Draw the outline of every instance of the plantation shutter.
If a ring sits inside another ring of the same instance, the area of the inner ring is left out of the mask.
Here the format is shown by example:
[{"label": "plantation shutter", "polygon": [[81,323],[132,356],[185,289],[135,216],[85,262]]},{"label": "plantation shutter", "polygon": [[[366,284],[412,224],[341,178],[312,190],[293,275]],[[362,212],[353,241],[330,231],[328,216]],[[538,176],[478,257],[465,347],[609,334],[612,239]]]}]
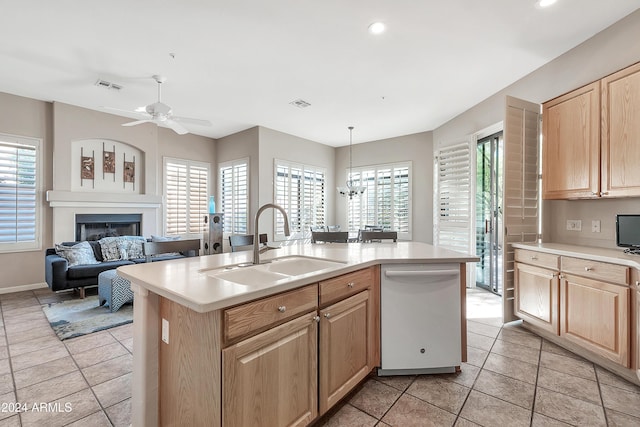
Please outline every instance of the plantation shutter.
[{"label": "plantation shutter", "polygon": [[240,160],[226,163],[220,166],[219,171],[219,184],[220,204],[219,211],[224,213],[224,232],[231,234],[248,234],[248,228],[249,204],[248,195],[248,160]]},{"label": "plantation shutter", "polygon": [[39,245],[37,196],[38,180],[38,143],[8,142],[4,139],[17,139],[9,136],[5,138],[0,134],[0,249],[14,250],[19,249],[35,248]]},{"label": "plantation shutter", "polygon": [[511,97],[507,97],[504,138],[504,209],[503,213],[504,223],[504,236],[505,244],[503,266],[504,289],[503,296],[503,321],[508,322],[515,319],[514,314],[514,250],[511,243],[520,242],[537,242],[539,238],[539,157],[540,125],[540,105],[532,103]]},{"label": "plantation shutter", "polygon": [[472,208],[470,167],[471,163],[470,148],[468,143],[464,143],[442,148],[436,153],[435,159],[436,211],[434,217],[434,245],[473,254],[472,241],[472,220],[471,216]]},{"label": "plantation shutter", "polygon": [[203,218],[208,212],[208,195],[209,165],[202,163],[177,159],[165,159],[165,234],[172,235],[200,234],[202,230]]},{"label": "plantation shutter", "polygon": [[[287,212],[292,239],[302,239],[310,236],[310,226],[324,226],[326,218],[326,170],[322,168],[276,160],[275,164],[274,195],[275,203],[279,205]],[[284,221],[281,215],[275,213],[274,220],[274,227],[276,239],[284,239]]]}]

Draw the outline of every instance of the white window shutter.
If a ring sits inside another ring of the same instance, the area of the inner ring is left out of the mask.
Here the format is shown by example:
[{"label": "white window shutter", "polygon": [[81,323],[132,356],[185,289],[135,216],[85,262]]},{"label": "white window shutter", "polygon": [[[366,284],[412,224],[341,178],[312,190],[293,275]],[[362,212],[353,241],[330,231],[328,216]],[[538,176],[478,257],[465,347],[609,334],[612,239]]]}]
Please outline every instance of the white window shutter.
[{"label": "white window shutter", "polygon": [[248,194],[248,159],[243,159],[222,164],[219,168],[219,206],[217,210],[224,214],[224,232],[231,234],[248,234],[249,205]]},{"label": "white window shutter", "polygon": [[208,213],[208,194],[210,169],[209,164],[187,160],[165,158],[164,167],[165,217],[165,233],[169,235],[200,235],[203,227],[203,217]]},{"label": "white window shutter", "polygon": [[507,97],[504,138],[504,192],[503,201],[504,238],[505,244],[503,266],[504,289],[503,294],[503,322],[515,321],[513,304],[514,296],[514,250],[511,243],[520,242],[537,242],[539,231],[539,154],[541,105],[511,97]]},{"label": "white window shutter", "polygon": [[435,172],[436,200],[434,204],[436,209],[434,216],[434,245],[467,253],[474,253],[472,235],[472,225],[471,170],[471,156],[469,142],[441,148],[437,152],[435,158]]}]

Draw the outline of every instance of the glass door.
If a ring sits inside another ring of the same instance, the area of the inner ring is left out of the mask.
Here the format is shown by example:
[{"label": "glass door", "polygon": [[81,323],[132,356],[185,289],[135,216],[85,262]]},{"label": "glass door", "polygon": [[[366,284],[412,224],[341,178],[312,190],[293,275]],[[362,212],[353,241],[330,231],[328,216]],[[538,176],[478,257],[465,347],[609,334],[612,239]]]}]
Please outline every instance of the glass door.
[{"label": "glass door", "polygon": [[502,131],[481,139],[477,142],[476,195],[476,255],[481,259],[476,264],[476,285],[499,295],[502,293],[502,252],[503,248],[502,235],[502,191],[503,185],[502,172],[503,150],[503,140]]}]

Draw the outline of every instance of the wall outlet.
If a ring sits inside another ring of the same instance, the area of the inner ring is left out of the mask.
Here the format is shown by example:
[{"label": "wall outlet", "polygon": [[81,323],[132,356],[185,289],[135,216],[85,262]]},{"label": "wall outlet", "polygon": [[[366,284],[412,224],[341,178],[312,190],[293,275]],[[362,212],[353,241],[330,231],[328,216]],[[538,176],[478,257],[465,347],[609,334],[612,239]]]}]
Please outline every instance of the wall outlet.
[{"label": "wall outlet", "polygon": [[601,231],[601,221],[599,220],[592,220],[592,222],[591,231],[594,233],[600,233]]},{"label": "wall outlet", "polygon": [[566,226],[567,230],[574,231],[581,231],[581,220],[567,220]]},{"label": "wall outlet", "polygon": [[161,331],[161,338],[164,343],[169,344],[169,323],[167,319],[162,318]]}]

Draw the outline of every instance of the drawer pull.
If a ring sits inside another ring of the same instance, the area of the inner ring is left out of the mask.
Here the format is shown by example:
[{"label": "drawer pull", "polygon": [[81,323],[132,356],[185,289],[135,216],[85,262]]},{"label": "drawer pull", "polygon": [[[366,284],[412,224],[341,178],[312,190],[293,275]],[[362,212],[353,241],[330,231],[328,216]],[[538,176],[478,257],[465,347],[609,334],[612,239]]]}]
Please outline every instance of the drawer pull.
[{"label": "drawer pull", "polygon": [[531,256],[531,260],[537,260],[538,259],[537,256],[533,255],[535,256]]},{"label": "drawer pull", "polygon": [[585,269],[584,267],[585,271],[590,272],[588,271],[593,271],[593,268],[591,267],[585,267]]},{"label": "drawer pull", "polygon": [[320,316],[316,316],[318,315],[315,316],[311,319],[316,322],[316,323],[320,321]]},{"label": "drawer pull", "polygon": [[350,288],[353,288],[354,287],[354,283],[353,282],[350,282],[346,285]]},{"label": "drawer pull", "polygon": [[286,310],[286,306],[279,306],[278,309],[279,312],[284,313]]}]

